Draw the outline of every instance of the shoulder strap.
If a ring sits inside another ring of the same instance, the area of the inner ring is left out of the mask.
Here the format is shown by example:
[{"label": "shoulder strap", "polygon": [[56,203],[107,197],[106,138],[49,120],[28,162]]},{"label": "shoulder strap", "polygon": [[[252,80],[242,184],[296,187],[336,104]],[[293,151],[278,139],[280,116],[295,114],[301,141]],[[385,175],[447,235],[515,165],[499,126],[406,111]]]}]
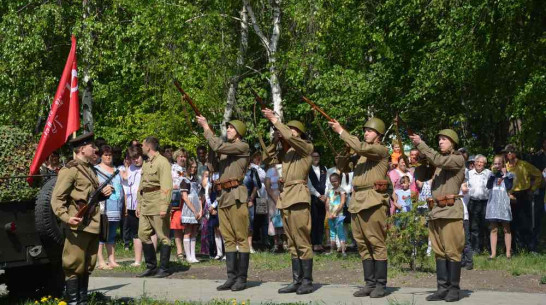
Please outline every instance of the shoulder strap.
[{"label": "shoulder strap", "polygon": [[90,177],[88,173],[84,172],[86,171],[82,169],[80,165],[75,165],[76,169],[81,173],[82,173],[82,175],[88,179],[95,188],[98,188],[99,185],[97,184],[95,180]]}]

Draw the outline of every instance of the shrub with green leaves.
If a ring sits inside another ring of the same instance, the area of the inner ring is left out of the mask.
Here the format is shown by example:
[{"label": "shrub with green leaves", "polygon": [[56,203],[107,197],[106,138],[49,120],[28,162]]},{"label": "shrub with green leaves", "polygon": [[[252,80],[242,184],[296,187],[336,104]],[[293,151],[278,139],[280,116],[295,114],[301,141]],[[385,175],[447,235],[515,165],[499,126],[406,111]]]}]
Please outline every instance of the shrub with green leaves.
[{"label": "shrub with green leaves", "polygon": [[0,202],[26,200],[33,199],[38,192],[38,188],[29,186],[25,178],[21,178],[11,179],[7,177],[27,175],[37,146],[31,133],[23,131],[19,128],[11,126],[0,126]]},{"label": "shrub with green leaves", "polygon": [[424,202],[413,202],[413,207],[411,211],[403,213],[399,213],[389,217],[387,223],[388,227],[387,236],[387,247],[389,255],[389,262],[394,265],[400,266],[407,265],[414,271],[418,263],[421,267],[427,262],[426,252],[428,245],[428,229],[425,224],[426,223],[425,216],[418,210],[418,206],[424,204]]}]

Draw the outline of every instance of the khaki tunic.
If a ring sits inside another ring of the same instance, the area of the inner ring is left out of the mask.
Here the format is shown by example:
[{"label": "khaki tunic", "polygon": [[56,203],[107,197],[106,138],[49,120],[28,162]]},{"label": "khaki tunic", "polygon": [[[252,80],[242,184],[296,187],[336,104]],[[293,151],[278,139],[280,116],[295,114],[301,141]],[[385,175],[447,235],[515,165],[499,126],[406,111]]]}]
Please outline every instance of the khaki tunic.
[{"label": "khaki tunic", "polygon": [[[292,132],[290,128],[279,121],[274,124],[290,147],[286,152],[282,152],[275,156],[278,160],[282,160],[282,175],[284,182],[283,189],[279,196],[277,203],[277,208],[281,210],[282,215],[283,227],[287,236],[288,247],[292,258],[299,258],[305,260],[313,259],[313,254],[310,235],[311,231],[311,219],[310,210],[311,198],[307,183],[308,179],[308,175],[312,161],[311,154],[314,148],[312,143],[301,138],[292,136]],[[267,149],[267,155],[272,156],[276,154],[276,144],[272,144]]]},{"label": "khaki tunic", "polygon": [[91,214],[91,218],[88,225],[81,223],[77,226],[68,225],[68,221],[71,217],[75,217],[78,211],[78,206],[75,201],[82,200],[86,202],[91,194],[99,187],[99,181],[91,164],[80,159],[76,159],[69,162],[66,167],[62,168],[59,172],[57,179],[51,198],[51,205],[54,214],[60,219],[72,230],[84,231],[89,233],[98,234],[100,229],[99,225],[100,221],[99,206],[97,205],[95,211]]},{"label": "khaki tunic", "polygon": [[68,162],[66,167],[62,168],[59,172],[55,186],[51,198],[51,204],[53,212],[65,225],[64,227],[65,239],[62,256],[62,267],[67,278],[73,278],[92,272],[96,263],[97,254],[99,241],[98,234],[100,230],[100,217],[98,204],[92,214],[87,226],[82,222],[76,226],[72,226],[68,224],[70,217],[75,217],[78,211],[77,201],[81,200],[86,201],[89,197],[99,186],[99,182],[91,164],[79,159]]},{"label": "khaki tunic", "polygon": [[218,215],[220,224],[219,228],[224,240],[225,252],[233,252],[250,253],[250,248],[248,242],[249,226],[248,197],[247,188],[242,184],[249,162],[249,147],[247,143],[239,141],[224,142],[221,138],[214,136],[211,130],[206,130],[204,134],[213,152],[218,156],[216,165],[220,175],[219,182],[223,182],[235,179],[239,181],[240,185],[234,188],[221,191],[218,198],[219,208]]},{"label": "khaki tunic", "polygon": [[[378,180],[386,179],[388,168],[388,159],[389,157],[388,150],[382,143],[370,144],[359,141],[358,137],[351,135],[344,130],[341,134],[341,139],[345,141],[359,156],[357,163],[353,167],[354,172],[352,184],[355,190],[351,198],[348,211],[351,213],[357,213],[362,210],[371,208],[380,205],[388,205],[389,195],[376,192],[373,188],[374,182]],[[337,167],[341,170],[346,170],[350,160],[350,156],[339,156],[337,162]]]},{"label": "khaki tunic", "polygon": [[242,184],[249,162],[249,147],[247,143],[241,141],[225,142],[220,138],[215,136],[210,130],[206,130],[204,135],[213,151],[219,155],[218,162],[218,170],[220,175],[219,182],[229,181],[227,180],[237,179],[241,183],[238,187],[228,190],[223,190],[219,199],[218,200],[219,208],[227,207],[234,204],[238,201],[246,203],[248,195],[246,187]]},{"label": "khaki tunic", "polygon": [[[284,181],[284,186],[277,202],[277,209],[283,209],[297,203],[305,202],[310,205],[311,201],[310,193],[307,184],[309,171],[311,166],[312,160],[311,154],[314,148],[312,143],[301,138],[292,136],[292,132],[290,128],[279,121],[274,124],[281,134],[284,139],[290,144],[290,148],[285,152],[280,153],[278,160],[282,160],[282,178]],[[275,154],[276,145],[272,144],[267,148],[269,156]]]},{"label": "khaki tunic", "polygon": [[[429,237],[436,259],[446,259],[457,262],[461,261],[462,253],[464,246],[463,210],[464,208],[461,199],[456,199],[454,206],[441,208],[436,204],[429,214]],[[417,149],[426,156],[430,164],[436,167],[432,180],[431,188],[433,198],[446,195],[457,195],[464,180],[465,172],[465,161],[463,156],[457,152],[453,152],[446,154],[441,154],[429,147],[423,142],[417,144]]]},{"label": "khaki tunic", "polygon": [[[426,156],[430,164],[436,168],[432,180],[431,188],[433,199],[445,195],[458,195],[465,176],[465,161],[463,156],[457,152],[453,152],[449,154],[441,154],[429,147],[423,142],[417,144],[417,149]],[[431,220],[443,218],[446,219],[463,219],[463,202],[458,198],[452,207],[447,206],[442,208],[436,205],[428,215]]]},{"label": "khaki tunic", "polygon": [[[141,179],[137,195],[137,200],[138,204],[137,209],[140,215],[158,215],[162,212],[166,213],[170,206],[171,196],[173,185],[170,162],[163,156],[157,153],[155,155],[144,162],[142,169]],[[148,192],[143,192],[144,189],[157,188],[159,190]]]}]

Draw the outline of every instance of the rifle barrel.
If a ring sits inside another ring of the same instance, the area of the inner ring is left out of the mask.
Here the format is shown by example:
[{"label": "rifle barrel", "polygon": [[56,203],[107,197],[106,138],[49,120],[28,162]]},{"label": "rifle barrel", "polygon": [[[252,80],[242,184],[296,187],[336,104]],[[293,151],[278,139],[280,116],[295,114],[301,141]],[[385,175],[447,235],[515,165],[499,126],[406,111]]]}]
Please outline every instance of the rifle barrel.
[{"label": "rifle barrel", "polygon": [[333,121],[333,118],[332,118],[322,109],[309,99],[307,97],[303,96],[302,95],[302,100],[309,104],[312,108],[316,110],[329,121]]},{"label": "rifle barrel", "polygon": [[183,99],[187,101],[197,116],[201,116],[201,114],[199,110],[197,108],[194,102],[191,98],[181,87],[178,81],[176,80],[173,81],[173,82],[176,87],[183,96]]}]

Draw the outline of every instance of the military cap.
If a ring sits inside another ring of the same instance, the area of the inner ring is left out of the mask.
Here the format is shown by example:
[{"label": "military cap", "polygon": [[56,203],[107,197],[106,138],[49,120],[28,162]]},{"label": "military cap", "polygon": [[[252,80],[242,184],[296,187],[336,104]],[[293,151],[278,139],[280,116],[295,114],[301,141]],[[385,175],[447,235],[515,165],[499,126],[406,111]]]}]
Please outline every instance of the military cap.
[{"label": "military cap", "polygon": [[367,121],[363,127],[365,128],[369,128],[374,130],[378,133],[382,135],[386,134],[385,133],[385,126],[384,122],[380,119],[375,117],[372,117]]},{"label": "military cap", "polygon": [[508,146],[507,144],[502,152],[506,154],[507,153],[515,153],[517,152],[516,147],[512,144],[508,144]]},{"label": "military cap", "polygon": [[450,129],[442,129],[444,130],[440,130],[437,134],[437,137],[442,136],[448,137],[454,144],[458,145],[459,143],[459,138],[457,134],[454,130]]},{"label": "military cap", "polygon": [[285,124],[289,127],[295,128],[299,130],[301,133],[305,133],[306,130],[304,124],[301,122],[297,120],[292,120]]},{"label": "military cap", "polygon": [[70,140],[69,143],[72,148],[75,148],[87,145],[88,144],[94,144],[94,134],[93,132],[89,132],[81,135],[75,138]]},{"label": "military cap", "polygon": [[239,120],[232,120],[228,122],[227,121],[227,126],[232,125],[237,132],[241,137],[244,137],[246,133],[246,124],[243,122]]}]

